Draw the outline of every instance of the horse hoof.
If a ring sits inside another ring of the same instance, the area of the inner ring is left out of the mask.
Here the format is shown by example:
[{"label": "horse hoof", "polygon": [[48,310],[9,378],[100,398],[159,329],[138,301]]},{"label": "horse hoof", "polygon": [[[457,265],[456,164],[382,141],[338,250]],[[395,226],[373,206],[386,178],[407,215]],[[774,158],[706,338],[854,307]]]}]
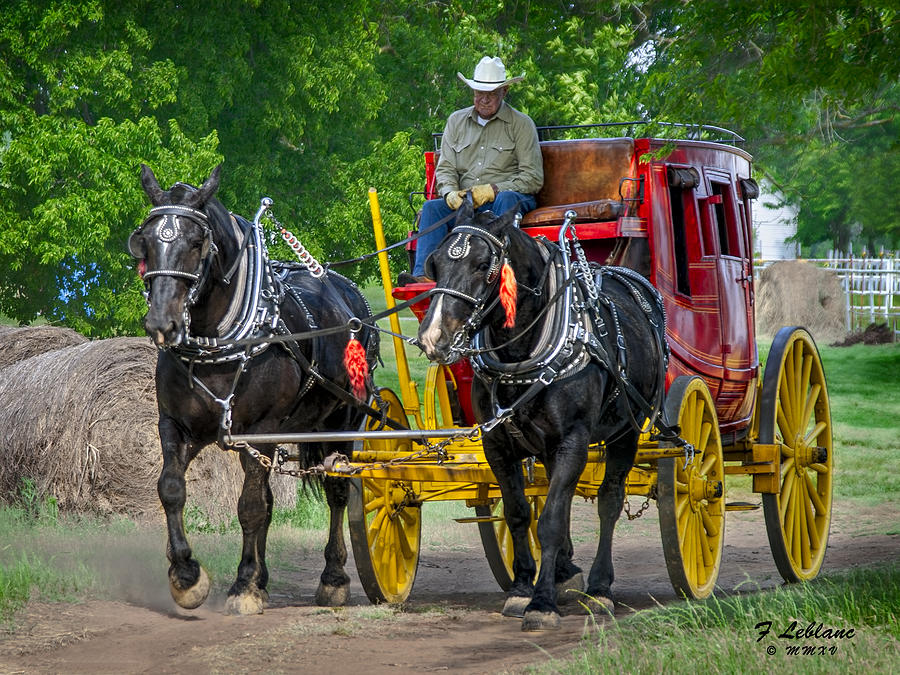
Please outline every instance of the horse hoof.
[{"label": "horse hoof", "polygon": [[522,631],[539,631],[559,629],[561,623],[559,614],[555,612],[532,611],[525,612],[522,623]]},{"label": "horse hoof", "polygon": [[318,606],[327,607],[337,607],[346,605],[348,603],[350,596],[349,584],[338,586],[327,585],[320,583],[315,595],[315,601]]},{"label": "horse hoof", "polygon": [[557,600],[557,604],[565,604],[574,603],[584,595],[584,580],[582,572],[578,572],[569,579],[565,581],[556,584]]},{"label": "horse hoof", "polygon": [[525,616],[525,609],[530,602],[532,598],[521,596],[509,596],[506,600],[503,608],[501,612],[503,616],[521,618]]},{"label": "horse hoof", "polygon": [[233,595],[228,597],[225,604],[225,613],[231,615],[247,615],[262,614],[264,609],[268,602],[268,594],[265,590],[259,589],[255,589],[246,591],[238,595]]},{"label": "horse hoof", "polygon": [[188,588],[184,589],[180,588],[178,580],[171,571],[169,575],[169,587],[172,596],[177,605],[185,609],[194,609],[203,604],[208,596],[210,588],[210,582],[208,574],[204,568],[200,565],[198,578],[194,584]]},{"label": "horse hoof", "polygon": [[615,606],[612,599],[604,596],[593,596],[584,594],[577,600],[587,612],[596,616],[614,616],[615,612]]}]

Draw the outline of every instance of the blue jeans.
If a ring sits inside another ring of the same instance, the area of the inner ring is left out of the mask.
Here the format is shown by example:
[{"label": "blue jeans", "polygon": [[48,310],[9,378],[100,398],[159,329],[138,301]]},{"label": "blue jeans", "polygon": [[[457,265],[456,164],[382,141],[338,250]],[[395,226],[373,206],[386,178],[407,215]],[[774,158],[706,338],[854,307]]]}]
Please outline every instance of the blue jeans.
[{"label": "blue jeans", "polygon": [[[493,202],[489,202],[479,207],[476,211],[480,212],[490,210],[499,216],[517,205],[523,215],[536,207],[536,200],[534,195],[528,195],[512,191],[500,191]],[[452,217],[448,222],[417,239],[416,262],[412,273],[416,276],[424,276],[424,264],[429,254],[437,248],[454,223]],[[426,201],[423,207],[419,224],[419,232],[423,231],[453,213],[442,198]]]}]

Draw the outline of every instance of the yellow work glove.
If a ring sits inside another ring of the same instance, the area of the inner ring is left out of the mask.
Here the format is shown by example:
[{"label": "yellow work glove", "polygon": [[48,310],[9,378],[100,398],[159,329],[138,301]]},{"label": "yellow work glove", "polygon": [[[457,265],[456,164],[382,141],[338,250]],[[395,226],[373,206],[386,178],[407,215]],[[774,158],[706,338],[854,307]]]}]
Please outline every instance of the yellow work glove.
[{"label": "yellow work glove", "polygon": [[494,201],[495,197],[494,187],[490,184],[482,184],[472,186],[471,191],[473,199],[473,207],[476,209],[486,203]]},{"label": "yellow work glove", "polygon": [[464,191],[451,191],[446,194],[444,198],[447,205],[451,210],[457,210],[462,203],[464,196]]}]

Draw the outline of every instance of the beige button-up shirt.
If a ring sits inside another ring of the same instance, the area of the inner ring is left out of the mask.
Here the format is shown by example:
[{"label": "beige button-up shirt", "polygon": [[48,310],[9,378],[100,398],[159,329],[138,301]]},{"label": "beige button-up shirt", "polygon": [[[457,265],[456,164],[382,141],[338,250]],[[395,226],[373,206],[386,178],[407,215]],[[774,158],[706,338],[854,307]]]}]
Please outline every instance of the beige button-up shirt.
[{"label": "beige button-up shirt", "polygon": [[442,197],[453,190],[464,190],[478,184],[494,184],[499,191],[510,190],[526,194],[537,194],[543,183],[543,164],[536,127],[530,117],[514,109],[504,101],[496,115],[483,126],[478,123],[474,106],[455,111],[448,119],[442,136],[440,156],[436,168],[438,192]]}]

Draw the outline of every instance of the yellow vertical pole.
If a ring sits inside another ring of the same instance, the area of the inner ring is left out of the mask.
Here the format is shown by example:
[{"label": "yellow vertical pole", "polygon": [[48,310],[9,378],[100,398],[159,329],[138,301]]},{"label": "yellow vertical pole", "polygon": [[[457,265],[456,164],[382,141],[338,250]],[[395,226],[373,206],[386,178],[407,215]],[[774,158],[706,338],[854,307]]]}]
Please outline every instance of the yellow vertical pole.
[{"label": "yellow vertical pole", "polygon": [[[392,293],[393,289],[390,274],[388,256],[385,250],[387,244],[385,238],[378,199],[377,190],[373,187],[369,187],[369,198],[376,244],[378,251],[378,260],[387,309],[392,309],[396,306]],[[401,390],[400,395],[407,415],[411,414],[415,416],[421,429],[420,408],[416,382],[412,380],[405,350],[405,343],[400,337],[392,336],[393,346],[395,354],[399,381]],[[398,314],[393,312],[389,317],[391,329],[394,333],[402,334]]]}]

